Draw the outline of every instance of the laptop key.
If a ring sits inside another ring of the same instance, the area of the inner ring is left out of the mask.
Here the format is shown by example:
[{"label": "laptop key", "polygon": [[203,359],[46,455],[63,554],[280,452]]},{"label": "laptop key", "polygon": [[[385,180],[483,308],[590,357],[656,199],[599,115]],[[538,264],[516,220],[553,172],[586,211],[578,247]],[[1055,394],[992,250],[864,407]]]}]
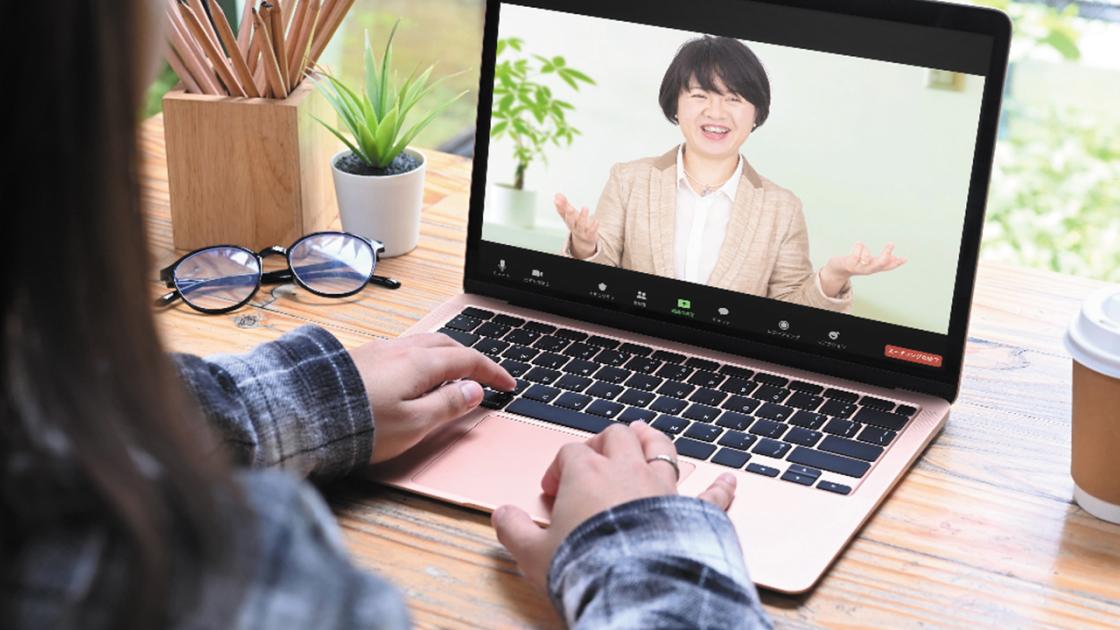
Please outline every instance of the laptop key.
[{"label": "laptop key", "polygon": [[584,343],[596,346],[603,348],[612,349],[616,348],[620,343],[618,340],[601,336],[595,335],[584,340]]},{"label": "laptop key", "polygon": [[717,405],[727,398],[728,394],[714,389],[706,388],[698,388],[689,398],[689,400],[695,402],[707,405]]},{"label": "laptop key", "polygon": [[793,408],[782,405],[771,403],[765,403],[753,414],[759,417],[779,421],[784,421],[790,418],[796,412]]},{"label": "laptop key", "polygon": [[722,409],[743,413],[751,413],[763,403],[758,400],[741,396],[732,396],[721,405]]},{"label": "laptop key", "polygon": [[475,333],[485,337],[500,338],[509,333],[511,329],[509,327],[491,321],[483,324],[474,330]]},{"label": "laptop key", "polygon": [[671,363],[682,363],[685,359],[685,355],[663,350],[658,350],[653,353],[652,358],[654,359]]},{"label": "laptop key", "polygon": [[514,344],[526,345],[530,345],[536,341],[540,336],[538,333],[522,329],[515,329],[504,337],[504,340]]},{"label": "laptop key", "polygon": [[[651,375],[635,373],[627,379],[625,383],[628,387],[633,387],[651,391],[657,388],[661,384],[662,379]],[[595,375],[600,378],[600,372]]]},{"label": "laptop key", "polygon": [[481,407],[492,409],[500,409],[510,402],[514,398],[514,394],[510,392],[503,392],[486,388],[484,391],[484,396],[480,404]]},{"label": "laptop key", "polygon": [[552,401],[562,393],[560,389],[543,385],[537,384],[531,386],[522,394],[523,398],[534,400],[547,403]]},{"label": "laptop key", "polygon": [[438,332],[445,334],[463,346],[469,347],[475,344],[480,338],[480,336],[475,334],[447,328],[441,328]]},{"label": "laptop key", "polygon": [[546,385],[554,383],[561,375],[560,371],[539,367],[535,367],[525,374],[524,378],[529,381]]},{"label": "laptop key", "polygon": [[612,400],[625,390],[623,386],[596,380],[584,393],[599,398]]},{"label": "laptop key", "polygon": [[624,406],[617,403],[605,400],[595,400],[584,410],[588,413],[613,419],[618,417],[625,408]]},{"label": "laptop key", "polygon": [[567,373],[574,374],[580,376],[589,376],[599,369],[600,365],[591,361],[576,359],[572,359],[563,366],[562,370]]},{"label": "laptop key", "polygon": [[907,405],[899,405],[894,411],[899,414],[909,417],[911,417],[917,412],[917,408]]},{"label": "laptop key", "polygon": [[893,411],[895,407],[895,403],[884,399],[871,396],[863,396],[859,402],[860,405],[866,408],[868,407],[885,411]]},{"label": "laptop key", "polygon": [[788,469],[781,477],[782,480],[788,481],[805,486],[812,486],[816,479],[812,477],[810,477],[796,473]]},{"label": "laptop key", "polygon": [[[513,391],[514,394],[519,394],[526,390],[532,383],[520,378],[515,378],[515,387]],[[538,386],[541,387],[546,387],[544,386]]]},{"label": "laptop key", "polygon": [[687,402],[675,398],[664,396],[660,396],[648,407],[652,410],[667,414],[677,414],[687,407]]},{"label": "laptop key", "polygon": [[690,457],[701,460],[705,460],[713,454],[717,448],[715,445],[694,440],[688,438],[680,437],[675,440],[675,445],[679,455]]},{"label": "laptop key", "polygon": [[795,426],[790,428],[783,438],[786,441],[798,445],[811,447],[816,445],[821,439],[823,434],[801,427]]},{"label": "laptop key", "polygon": [[696,357],[691,357],[685,361],[685,364],[695,369],[709,371],[714,371],[718,369],[719,365],[717,362]]},{"label": "laptop key", "polygon": [[761,400],[776,403],[781,403],[791,394],[790,390],[784,388],[765,385],[761,385],[756,391],[752,393],[752,397]]},{"label": "laptop key", "polygon": [[734,468],[740,468],[750,459],[750,455],[744,452],[722,447],[712,459],[711,462]]},{"label": "laptop key", "polygon": [[540,352],[539,350],[519,345],[514,345],[503,351],[501,356],[510,359],[517,361],[527,361],[537,356]]},{"label": "laptop key", "polygon": [[618,351],[633,355],[644,356],[649,355],[653,350],[649,347],[631,343],[624,343],[617,348]]},{"label": "laptop key", "polygon": [[842,438],[833,435],[829,435],[816,447],[820,450],[871,462],[875,461],[882,455],[884,448],[874,445]]},{"label": "laptop key", "polygon": [[721,437],[718,443],[722,446],[745,451],[757,441],[758,437],[739,431],[729,430]]},{"label": "laptop key", "polygon": [[553,384],[557,387],[568,390],[578,392],[582,392],[593,382],[590,378],[579,376],[572,374],[564,374]]},{"label": "laptop key", "polygon": [[482,323],[482,320],[472,317],[463,315],[459,315],[446,323],[444,327],[468,332],[472,331]]},{"label": "laptop key", "polygon": [[638,389],[628,388],[618,399],[618,401],[629,405],[644,407],[648,405],[656,398],[656,394]]},{"label": "laptop key", "polygon": [[507,359],[500,362],[500,364],[511,376],[518,377],[524,375],[527,371],[531,369],[531,365],[512,359]]},{"label": "laptop key", "polygon": [[768,373],[761,372],[754,374],[754,380],[762,384],[780,388],[786,386],[789,382],[788,378]]},{"label": "laptop key", "polygon": [[812,395],[819,395],[823,392],[824,388],[823,386],[816,384],[795,380],[788,384],[787,387],[792,390],[806,393]]},{"label": "laptop key", "polygon": [[692,376],[690,376],[687,382],[697,386],[711,388],[716,387],[724,381],[726,377],[718,373],[701,370],[697,370]]},{"label": "laptop key", "polygon": [[487,355],[498,355],[511,345],[508,343],[497,339],[489,338],[484,338],[476,343],[473,347],[480,352]]},{"label": "laptop key", "polygon": [[872,426],[866,426],[855,439],[880,446],[888,446],[893,440],[896,434],[894,431],[887,430]]},{"label": "laptop key", "polygon": [[750,433],[776,439],[780,437],[790,427],[782,423],[764,419],[759,419],[749,429]]},{"label": "laptop key", "polygon": [[720,390],[733,395],[747,396],[760,385],[755,382],[733,377],[728,379],[720,386]]},{"label": "laptop key", "polygon": [[835,418],[830,420],[823,430],[826,433],[848,437],[852,437],[858,432],[861,427],[859,424],[843,419]]},{"label": "laptop key", "polygon": [[659,394],[676,398],[686,398],[695,388],[691,385],[674,381],[667,380],[656,390]]},{"label": "laptop key", "polygon": [[602,364],[614,366],[619,366],[626,362],[630,357],[630,355],[614,350],[604,349],[597,354],[594,358],[595,362]]},{"label": "laptop key", "polygon": [[573,341],[581,342],[590,336],[586,333],[574,330],[561,328],[551,333],[555,336]]},{"label": "laptop key", "polygon": [[819,412],[833,417],[848,418],[852,416],[858,408],[854,403],[847,402],[836,399],[827,399],[823,406],[819,408]]},{"label": "laptop key", "polygon": [[661,365],[661,361],[645,357],[633,357],[623,366],[627,369],[646,374],[651,374],[657,370]]},{"label": "laptop key", "polygon": [[749,472],[769,477],[777,477],[780,472],[778,469],[757,463],[748,463],[745,469]]},{"label": "laptop key", "polygon": [[581,410],[591,402],[592,397],[572,392],[565,392],[558,397],[553,404],[557,406],[577,410]]},{"label": "laptop key", "polygon": [[819,430],[829,418],[823,414],[805,411],[797,411],[789,420],[790,424],[812,430]]},{"label": "laptop key", "polygon": [[634,407],[627,407],[617,416],[616,420],[628,424],[637,421],[642,421],[648,423],[652,421],[657,415],[656,413],[648,410]]},{"label": "laptop key", "polygon": [[781,459],[792,448],[790,444],[776,440],[763,438],[755,446],[752,450],[753,453],[777,459]]},{"label": "laptop key", "polygon": [[739,431],[744,431],[748,429],[755,420],[752,416],[730,411],[725,411],[720,416],[715,423],[719,426]]},{"label": "laptop key", "polygon": [[686,430],[684,436],[707,442],[714,442],[724,430],[720,428],[710,425],[694,423]]},{"label": "laptop key", "polygon": [[559,354],[551,353],[542,353],[530,362],[534,365],[547,368],[559,368],[569,361],[568,357]]},{"label": "laptop key", "polygon": [[728,365],[723,365],[718,370],[718,372],[737,379],[746,380],[751,378],[754,374],[752,370],[736,366]]},{"label": "laptop key", "polygon": [[799,446],[789,456],[788,461],[850,477],[860,478],[871,468],[869,463]]},{"label": "laptop key", "polygon": [[688,426],[689,421],[682,418],[667,414],[661,414],[656,420],[652,422],[651,426],[671,435],[678,434]]},{"label": "laptop key", "polygon": [[827,388],[823,394],[827,398],[833,399],[848,403],[854,403],[859,400],[860,395],[849,391],[832,388]]},{"label": "laptop key", "polygon": [[624,369],[607,366],[602,368],[594,374],[596,379],[616,384],[624,382],[630,377],[632,373]]},{"label": "laptop key", "polygon": [[851,491],[851,487],[844,485],[822,480],[815,486],[819,489],[843,495],[848,495]]},{"label": "laptop key", "polygon": [[685,417],[705,423],[713,423],[721,414],[720,410],[710,406],[697,403],[691,405],[682,415]]},{"label": "laptop key", "polygon": [[563,354],[578,359],[590,359],[600,352],[600,348],[582,343],[572,343],[568,348],[563,351]]},{"label": "laptop key", "polygon": [[684,365],[669,363],[665,363],[661,368],[657,370],[656,375],[669,380],[682,381],[686,379],[693,371],[693,369]]},{"label": "laptop key", "polygon": [[557,327],[549,324],[533,321],[529,321],[522,326],[523,329],[539,333],[543,335],[549,335],[555,331]]},{"label": "laptop key", "polygon": [[522,397],[515,400],[506,407],[505,412],[517,414],[563,426],[592,433],[598,433],[614,423],[609,419],[561,407],[545,404],[541,402]]},{"label": "laptop key", "polygon": [[549,335],[541,335],[533,345],[535,347],[548,352],[560,352],[569,345],[572,341]]},{"label": "laptop key", "polygon": [[820,470],[794,463],[787,468],[787,472],[792,472],[802,476],[809,477],[815,481],[822,474]]},{"label": "laptop key", "polygon": [[868,407],[864,407],[858,411],[853,419],[858,422],[892,430],[897,431],[903,428],[909,420],[906,416],[899,414],[880,410]]},{"label": "laptop key", "polygon": [[467,307],[459,314],[462,315],[467,316],[482,320],[487,320],[493,317],[494,313],[491,311],[475,307]]},{"label": "laptop key", "polygon": [[795,391],[787,400],[785,404],[797,408],[811,411],[817,409],[824,402],[824,398],[815,395],[809,394],[799,391]]},{"label": "laptop key", "polygon": [[525,319],[519,317],[503,314],[496,314],[490,321],[499,324],[511,327],[518,327],[525,323]]}]

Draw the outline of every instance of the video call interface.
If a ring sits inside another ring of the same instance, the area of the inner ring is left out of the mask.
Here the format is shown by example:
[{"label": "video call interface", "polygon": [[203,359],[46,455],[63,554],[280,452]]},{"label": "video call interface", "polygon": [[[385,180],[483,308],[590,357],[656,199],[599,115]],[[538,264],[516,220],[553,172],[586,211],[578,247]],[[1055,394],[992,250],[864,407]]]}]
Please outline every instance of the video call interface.
[{"label": "video call interface", "polygon": [[[901,369],[935,371],[943,367],[990,45],[988,38],[966,33],[769,6],[744,23],[753,25],[731,35],[668,20],[653,24],[504,3],[500,6],[481,239],[473,265],[490,281],[663,320],[840,357],[864,356]],[[712,6],[739,12],[750,3],[713,1]],[[834,37],[844,27],[855,37]]]}]

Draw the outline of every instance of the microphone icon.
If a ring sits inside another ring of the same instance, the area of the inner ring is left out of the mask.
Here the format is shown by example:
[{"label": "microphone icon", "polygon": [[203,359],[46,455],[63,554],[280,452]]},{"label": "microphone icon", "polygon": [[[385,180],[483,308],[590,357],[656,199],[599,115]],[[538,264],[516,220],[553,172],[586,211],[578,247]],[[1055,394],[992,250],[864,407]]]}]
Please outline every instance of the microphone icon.
[{"label": "microphone icon", "polygon": [[505,272],[506,268],[506,263],[505,259],[500,259],[499,261],[498,268],[500,272]]}]

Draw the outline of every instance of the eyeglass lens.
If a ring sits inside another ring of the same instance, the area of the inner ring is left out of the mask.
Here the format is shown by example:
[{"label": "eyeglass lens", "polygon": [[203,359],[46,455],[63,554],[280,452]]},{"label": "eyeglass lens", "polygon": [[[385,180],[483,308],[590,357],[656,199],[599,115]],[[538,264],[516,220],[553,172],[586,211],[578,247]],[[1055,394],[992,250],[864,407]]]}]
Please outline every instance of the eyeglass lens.
[{"label": "eyeglass lens", "polygon": [[174,275],[175,285],[184,300],[200,309],[222,309],[241,303],[250,297],[258,285],[261,271],[258,258],[248,251],[232,247],[213,247],[195,253],[182,261],[176,268]]},{"label": "eyeglass lens", "polygon": [[376,262],[372,247],[360,238],[345,234],[332,233],[310,236],[297,243],[289,253],[292,270],[297,278],[308,287],[325,295],[341,295],[354,292],[362,288],[372,275]]}]

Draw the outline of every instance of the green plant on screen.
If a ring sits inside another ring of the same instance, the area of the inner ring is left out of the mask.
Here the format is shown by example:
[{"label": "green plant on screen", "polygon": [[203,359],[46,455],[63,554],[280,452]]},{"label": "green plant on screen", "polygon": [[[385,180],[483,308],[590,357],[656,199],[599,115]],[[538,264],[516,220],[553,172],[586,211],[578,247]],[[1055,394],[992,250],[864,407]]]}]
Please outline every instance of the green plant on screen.
[{"label": "green plant on screen", "polygon": [[570,145],[579,131],[568,123],[565,113],[574,109],[573,104],[555,97],[551,88],[538,81],[542,76],[553,75],[578,92],[581,83],[594,85],[595,81],[584,73],[567,65],[563,56],[548,58],[538,55],[511,58],[510,51],[522,52],[524,40],[512,37],[499,40],[497,46],[498,62],[495,67],[494,102],[492,113],[494,121],[490,134],[494,140],[508,135],[514,142],[514,156],[517,163],[512,187],[519,190],[524,189],[524,175],[531,162],[538,158],[547,164],[545,149],[548,144],[560,146],[561,140]]},{"label": "green plant on screen", "polygon": [[406,148],[413,138],[449,106],[469,91],[465,90],[435,106],[427,116],[406,129],[406,120],[412,109],[440,83],[453,75],[446,76],[434,81],[430,80],[434,66],[428,66],[423,72],[415,71],[401,83],[392,64],[392,40],[400,23],[398,19],[388,38],[380,65],[374,55],[367,30],[365,37],[364,53],[365,87],[359,91],[354,91],[330,73],[320,72],[323,78],[316,80],[320,91],[336,111],[349,136],[321,119],[315,118],[337,137],[357,156],[370,167],[385,168]]}]

